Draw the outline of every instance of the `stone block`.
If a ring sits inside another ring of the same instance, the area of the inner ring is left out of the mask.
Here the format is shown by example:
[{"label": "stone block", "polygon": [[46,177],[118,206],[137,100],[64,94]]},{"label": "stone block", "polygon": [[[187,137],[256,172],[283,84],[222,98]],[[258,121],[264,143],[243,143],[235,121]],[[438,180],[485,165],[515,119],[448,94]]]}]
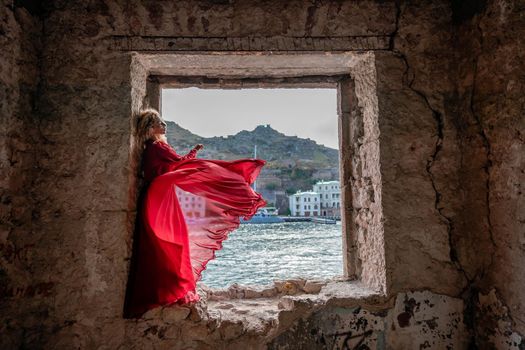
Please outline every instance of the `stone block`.
[{"label": "stone block", "polygon": [[173,306],[168,306],[162,309],[162,320],[167,323],[173,323],[181,321],[187,318],[190,314],[192,310],[188,307],[176,305],[171,305]]},{"label": "stone block", "polygon": [[244,326],[242,322],[235,322],[225,321],[227,322],[222,322],[219,328],[220,334],[221,334],[221,338],[225,340],[229,340],[237,338],[243,334],[244,330]]},{"label": "stone block", "polygon": [[147,320],[157,319],[161,319],[162,315],[162,307],[157,307],[147,311],[147,312],[143,314],[141,318]]},{"label": "stone block", "polygon": [[194,322],[198,322],[202,320],[207,318],[207,305],[203,302],[199,302],[190,306],[190,312],[189,319]]},{"label": "stone block", "polygon": [[326,283],[321,281],[307,280],[303,288],[303,290],[305,293],[312,294],[316,294],[320,292],[322,288]]},{"label": "stone block", "polygon": [[280,281],[276,281],[274,282],[275,286],[279,293],[286,295],[294,295],[299,293],[302,292],[304,286],[306,282],[306,280],[302,279],[290,279],[292,280]]}]

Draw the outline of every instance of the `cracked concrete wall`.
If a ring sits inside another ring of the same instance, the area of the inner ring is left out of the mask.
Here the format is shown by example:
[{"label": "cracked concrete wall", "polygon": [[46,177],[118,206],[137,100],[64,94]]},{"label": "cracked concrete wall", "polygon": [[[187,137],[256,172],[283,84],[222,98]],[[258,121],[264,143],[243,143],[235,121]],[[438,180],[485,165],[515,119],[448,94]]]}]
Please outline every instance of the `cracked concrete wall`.
[{"label": "cracked concrete wall", "polygon": [[[380,117],[381,170],[383,182],[382,188],[386,252],[386,263],[390,293],[396,293],[407,288],[430,289],[450,295],[458,295],[466,282],[450,255],[449,229],[448,222],[443,216],[440,209],[440,191],[445,191],[436,185],[434,169],[438,152],[440,162],[453,163],[457,161],[458,154],[441,154],[436,145],[439,140],[439,126],[424,96],[414,92],[412,88],[403,83],[407,69],[407,65],[403,58],[388,54],[379,54],[376,63],[379,76],[385,75],[398,78],[384,81],[379,80],[378,86]],[[457,180],[454,173],[449,178],[453,184]],[[450,146],[445,144],[443,148],[454,147],[454,141],[450,141]]]},{"label": "cracked concrete wall", "polygon": [[525,195],[523,191],[525,180],[525,125],[524,114],[525,106],[524,89],[525,55],[522,37],[525,32],[524,4],[520,1],[496,1],[488,2],[476,12],[461,21],[457,26],[456,44],[458,48],[458,98],[460,102],[458,117],[458,129],[461,133],[463,160],[461,169],[466,199],[462,237],[457,237],[458,256],[470,264],[469,276],[472,281],[473,315],[473,326],[481,348],[515,348],[519,345],[518,334],[525,335],[525,276],[522,271],[525,258],[524,240],[525,234]]},{"label": "cracked concrete wall", "polygon": [[[375,1],[285,1],[200,1],[156,2],[46,1],[38,19],[25,9],[3,5],[0,38],[15,54],[1,57],[2,110],[3,162],[6,179],[2,184],[2,217],[7,231],[1,233],[2,260],[1,347],[95,348],[103,344],[109,348],[164,345],[168,336],[177,339],[193,331],[186,346],[203,347],[251,344],[262,349],[269,340],[261,333],[246,332],[242,321],[220,320],[223,311],[209,311],[217,317],[202,317],[196,309],[180,311],[192,320],[164,326],[163,319],[131,321],[121,319],[131,242],[129,226],[135,213],[128,156],[130,140],[130,114],[141,107],[132,103],[142,100],[145,87],[131,78],[141,67],[132,61],[132,50],[151,51],[275,50],[286,51],[374,50],[375,54],[379,110],[379,137],[388,293],[399,301],[409,289],[426,290],[454,299],[450,311],[458,315],[465,310],[465,323],[477,331],[481,346],[519,338],[525,331],[522,320],[525,280],[518,270],[523,263],[523,142],[523,50],[520,42],[524,28],[520,1],[489,1],[485,9],[466,15],[445,0],[415,4]],[[321,305],[319,321],[294,309],[286,313],[291,328],[299,318],[320,326],[338,312]],[[423,329],[415,327],[387,336],[393,341],[382,346],[395,348],[412,337],[423,337]],[[492,327],[481,328],[481,311],[486,305],[497,305]],[[380,302],[387,314],[398,317],[396,305]],[[294,346],[284,335],[274,344]],[[438,332],[445,332],[447,328],[438,323]],[[35,104],[38,115],[29,107]]]},{"label": "cracked concrete wall", "polygon": [[458,176],[455,166],[459,161],[454,128],[451,121],[456,117],[447,110],[446,97],[453,94],[454,84],[447,72],[452,64],[450,52],[451,34],[449,30],[452,14],[450,6],[442,1],[422,6],[416,6],[401,3],[397,9],[396,34],[392,39],[393,55],[379,54],[377,66],[378,74],[392,77],[388,80],[379,80],[380,110],[385,111],[380,120],[381,144],[385,145],[381,158],[383,182],[389,185],[383,185],[383,203],[386,220],[385,224],[386,244],[387,263],[391,284],[390,289],[395,293],[409,286],[413,288],[431,288],[450,295],[458,295],[466,283],[451,254],[451,216],[456,215],[458,182]]}]

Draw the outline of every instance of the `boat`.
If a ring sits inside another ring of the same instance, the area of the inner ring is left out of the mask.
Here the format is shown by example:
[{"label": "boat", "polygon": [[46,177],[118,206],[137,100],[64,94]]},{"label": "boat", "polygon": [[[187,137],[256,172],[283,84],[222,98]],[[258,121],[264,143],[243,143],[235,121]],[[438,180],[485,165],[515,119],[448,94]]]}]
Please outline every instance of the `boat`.
[{"label": "boat", "polygon": [[273,223],[282,223],[285,221],[280,217],[278,216],[278,212],[277,208],[273,207],[264,207],[258,209],[256,213],[250,220],[245,220],[241,218],[241,224],[252,224]]},{"label": "boat", "polygon": [[317,223],[328,224],[335,224],[338,222],[334,219],[319,217],[312,217],[311,220],[311,222]]}]

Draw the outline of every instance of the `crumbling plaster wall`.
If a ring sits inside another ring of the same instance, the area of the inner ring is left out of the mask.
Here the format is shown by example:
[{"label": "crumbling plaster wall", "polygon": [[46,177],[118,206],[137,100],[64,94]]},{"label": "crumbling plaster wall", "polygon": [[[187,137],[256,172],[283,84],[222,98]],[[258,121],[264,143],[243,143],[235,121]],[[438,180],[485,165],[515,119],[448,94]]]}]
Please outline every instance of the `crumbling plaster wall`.
[{"label": "crumbling plaster wall", "polygon": [[[524,334],[523,324],[516,321],[523,316],[520,294],[525,280],[506,266],[519,266],[523,261],[523,197],[519,187],[523,180],[523,103],[519,91],[523,91],[523,62],[518,30],[524,29],[518,1],[491,1],[486,8],[458,19],[448,1],[411,4],[376,1],[335,1],[331,2],[281,1],[121,2],[97,0],[87,2],[51,1],[44,5],[42,24],[26,10],[4,8],[2,39],[16,49],[15,37],[31,38],[30,32],[42,33],[42,48],[31,41],[22,41],[23,60],[2,56],[2,85],[8,87],[2,113],[8,117],[8,149],[24,149],[33,137],[21,134],[20,127],[39,125],[30,131],[38,144],[27,153],[28,158],[5,169],[10,182],[3,189],[27,205],[6,203],[8,213],[28,206],[34,212],[22,214],[19,229],[0,236],[2,247],[25,252],[23,264],[3,258],[1,267],[7,273],[6,290],[39,290],[6,296],[2,301],[1,345],[35,347],[82,348],[164,344],[167,331],[180,344],[181,334],[196,334],[186,345],[221,348],[229,344],[253,344],[264,348],[264,334],[246,330],[242,323],[220,322],[220,315],[201,317],[195,309],[185,314],[190,320],[163,327],[151,325],[152,320],[126,321],[121,318],[130,252],[130,220],[133,216],[133,202],[128,195],[133,180],[129,170],[130,116],[144,92],[140,82],[132,82],[130,70],[141,71],[141,66],[132,66],[132,51],[177,50],[169,46],[169,40],[178,38],[188,51],[206,51],[218,46],[226,50],[246,50],[239,38],[253,37],[263,42],[260,50],[270,50],[261,38],[276,38],[274,51],[324,50],[307,41],[311,36],[351,41],[357,50],[374,49],[376,57],[383,202],[388,290],[394,299],[380,301],[386,319],[400,317],[393,300],[403,300],[405,290],[428,290],[422,299],[445,300],[455,314],[467,311],[465,321],[472,327],[473,282],[485,287],[480,299],[510,309],[502,314],[511,330]],[[299,316],[315,328],[338,312],[321,305],[317,315],[289,312],[290,326]],[[409,327],[388,339],[399,342],[423,334],[421,329]],[[32,91],[37,91],[38,120],[34,120],[26,102]],[[292,347],[285,329],[273,345]],[[482,297],[495,285],[502,302]],[[465,344],[466,330],[461,327],[455,345]],[[28,82],[25,86],[14,73],[23,71]],[[514,36],[493,29],[504,24]],[[306,337],[305,333],[292,327],[288,333]],[[493,74],[503,68],[503,73],[494,85]],[[22,186],[31,186],[31,195],[19,191]],[[37,166],[29,180],[28,167]],[[21,99],[12,91],[25,90]],[[25,278],[11,279],[19,271]],[[508,133],[509,122],[516,132]],[[343,302],[344,309],[356,307]],[[497,331],[495,327],[480,332]],[[395,343],[382,344],[395,348]]]}]

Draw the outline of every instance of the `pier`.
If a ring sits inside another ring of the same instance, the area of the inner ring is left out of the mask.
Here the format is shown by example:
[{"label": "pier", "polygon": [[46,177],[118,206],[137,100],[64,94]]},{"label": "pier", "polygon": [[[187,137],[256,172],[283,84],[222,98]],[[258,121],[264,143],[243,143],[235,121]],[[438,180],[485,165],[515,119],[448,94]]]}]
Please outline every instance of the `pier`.
[{"label": "pier", "polygon": [[340,221],[340,218],[332,217],[322,217],[318,216],[314,217],[310,216],[311,217],[297,216],[278,216],[281,218],[286,222],[311,222],[314,218],[321,219],[326,219]]},{"label": "pier", "polygon": [[311,217],[307,217],[291,216],[279,216],[286,222],[307,222],[311,221]]}]

